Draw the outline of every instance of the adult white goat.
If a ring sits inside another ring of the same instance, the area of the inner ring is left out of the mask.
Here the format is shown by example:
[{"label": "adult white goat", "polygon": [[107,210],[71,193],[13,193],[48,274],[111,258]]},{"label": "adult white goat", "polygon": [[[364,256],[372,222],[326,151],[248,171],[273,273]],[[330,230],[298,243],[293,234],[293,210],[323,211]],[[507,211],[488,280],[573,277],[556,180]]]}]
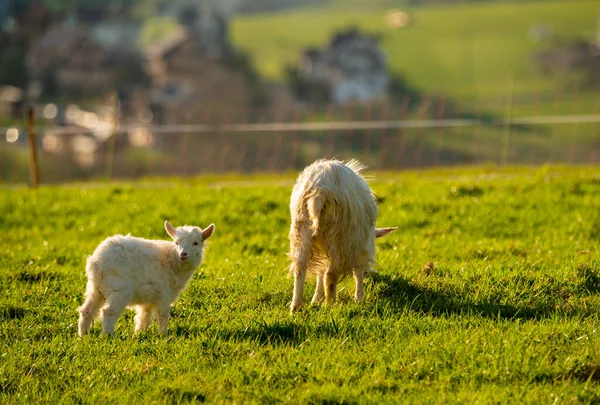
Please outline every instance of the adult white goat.
[{"label": "adult white goat", "polygon": [[104,334],[113,334],[116,321],[126,307],[133,307],[137,310],[136,323],[136,333],[151,325],[153,313],[161,331],[166,334],[170,312],[170,307],[177,299],[186,286],[203,258],[204,241],[212,235],[215,228],[213,223],[204,229],[192,226],[174,227],[166,220],[164,227],[174,241],[142,239],[131,236],[115,235],[104,240],[87,260],[86,272],[88,279],[85,302],[79,309],[80,314],[78,332],[81,337],[89,331],[94,319],[100,317]]},{"label": "adult white goat", "polygon": [[377,203],[367,183],[360,173],[364,166],[355,160],[346,163],[336,160],[319,160],[304,169],[293,188],[290,205],[291,219],[289,258],[293,261],[289,272],[295,276],[293,299],[291,305],[292,313],[303,305],[304,284],[307,271],[316,275],[316,289],[311,303],[320,303],[325,295],[326,302],[334,301],[336,296],[336,285],[347,276],[354,275],[356,285],[355,298],[359,302],[364,298],[363,278],[374,263],[375,238],[383,236],[397,228],[375,228],[377,216]]}]

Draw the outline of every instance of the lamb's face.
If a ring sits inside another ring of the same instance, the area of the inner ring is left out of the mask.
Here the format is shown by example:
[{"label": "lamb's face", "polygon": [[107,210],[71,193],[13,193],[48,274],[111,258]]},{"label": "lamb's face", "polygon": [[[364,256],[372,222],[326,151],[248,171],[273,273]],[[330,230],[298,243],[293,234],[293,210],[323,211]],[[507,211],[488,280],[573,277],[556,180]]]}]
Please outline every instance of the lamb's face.
[{"label": "lamb's face", "polygon": [[203,241],[201,229],[196,227],[189,229],[182,229],[183,227],[176,228],[176,235],[173,239],[176,246],[176,250],[179,256],[182,261],[199,262],[202,258]]},{"label": "lamb's face", "polygon": [[209,237],[211,236],[214,230],[214,225],[212,224],[204,230],[198,227],[190,226],[185,226],[174,228],[172,226],[168,221],[165,221],[165,228],[167,232],[173,239],[176,251],[179,257],[182,262],[188,262],[196,266],[199,265],[202,259],[204,242]]}]

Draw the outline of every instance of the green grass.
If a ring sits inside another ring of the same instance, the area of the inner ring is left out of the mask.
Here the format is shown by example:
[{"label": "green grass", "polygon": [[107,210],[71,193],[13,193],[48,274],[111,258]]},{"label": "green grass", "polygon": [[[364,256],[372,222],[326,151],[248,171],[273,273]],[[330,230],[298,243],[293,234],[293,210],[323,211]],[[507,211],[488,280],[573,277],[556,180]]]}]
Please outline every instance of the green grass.
[{"label": "green grass", "polygon": [[426,92],[443,93],[455,98],[474,100],[504,98],[508,90],[508,82],[514,77],[516,93],[552,93],[557,90],[556,82],[563,78],[543,78],[529,56],[541,46],[527,38],[531,26],[542,24],[550,28],[558,37],[594,39],[598,8],[597,1],[574,1],[506,2],[487,2],[406,9],[415,16],[415,24],[401,30],[391,30],[385,25],[386,3],[373,3],[358,2],[361,7],[348,5],[344,2],[336,2],[329,7],[253,15],[238,16],[232,22],[232,39],[237,46],[249,52],[261,74],[273,79],[282,80],[284,65],[297,62],[302,49],[307,46],[323,46],[329,39],[333,31],[356,24],[367,31],[384,35],[382,45],[389,58],[389,65],[392,72],[405,75],[410,84]]},{"label": "green grass", "polygon": [[[600,301],[600,169],[579,167],[508,168],[501,171],[491,166],[412,172],[377,173],[371,187],[383,198],[378,225],[398,226],[399,230],[376,243],[379,275],[368,277],[365,303],[352,302],[353,282],[347,279],[338,289],[340,301],[329,307],[311,308],[291,317],[289,311],[293,280],[286,277],[289,217],[287,203],[295,175],[152,180],[142,182],[6,189],[0,194],[0,403],[173,403],[199,401],[214,403],[457,403],[592,403],[600,401],[600,344],[598,328]],[[153,238],[166,238],[161,222],[202,224],[216,223],[216,232],[207,245],[206,259],[174,307],[168,335],[161,338],[156,328],[133,337],[133,315],[129,312],[119,320],[114,338],[101,337],[98,324],[84,340],[76,337],[77,313],[85,289],[84,262],[101,240],[117,232]],[[307,300],[315,285],[310,281],[306,293]],[[426,262],[435,262],[434,268],[423,268]]]}]

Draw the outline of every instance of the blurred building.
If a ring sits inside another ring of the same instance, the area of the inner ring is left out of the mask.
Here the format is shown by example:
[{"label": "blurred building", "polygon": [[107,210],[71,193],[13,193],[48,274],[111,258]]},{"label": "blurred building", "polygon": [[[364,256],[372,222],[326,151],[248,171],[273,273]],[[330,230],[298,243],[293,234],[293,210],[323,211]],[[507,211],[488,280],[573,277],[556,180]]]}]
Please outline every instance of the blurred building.
[{"label": "blurred building", "polygon": [[600,49],[596,43],[591,43],[584,40],[575,40],[571,41],[558,42],[544,50],[537,52],[534,56],[541,70],[544,74],[551,75],[558,77],[566,77],[575,72],[579,72],[578,78],[582,81],[581,85],[587,85],[596,87],[600,86]]},{"label": "blurred building", "polygon": [[86,29],[75,27],[56,27],[48,31],[32,43],[26,57],[26,66],[31,82],[37,82],[43,92],[59,92],[64,94],[101,93],[111,85],[111,76],[108,66],[108,55],[104,48],[95,42],[90,36]]},{"label": "blurred building", "polygon": [[279,101],[283,97],[280,92],[273,91],[272,87],[260,80],[246,55],[232,46],[229,41],[227,21],[223,16],[206,9],[200,10],[193,8],[183,10],[180,20],[183,26],[159,43],[146,50],[146,66],[152,82],[151,102],[153,110],[163,123],[178,122],[187,122],[191,112],[204,108],[227,110],[242,110],[252,106],[265,107],[276,97]]},{"label": "blurred building", "polygon": [[322,49],[307,49],[302,56],[298,71],[297,95],[302,99],[310,101],[323,101],[342,104],[354,101],[366,102],[387,97],[389,81],[386,58],[378,43],[377,39],[363,34],[356,29],[350,29],[335,34],[328,45]]}]

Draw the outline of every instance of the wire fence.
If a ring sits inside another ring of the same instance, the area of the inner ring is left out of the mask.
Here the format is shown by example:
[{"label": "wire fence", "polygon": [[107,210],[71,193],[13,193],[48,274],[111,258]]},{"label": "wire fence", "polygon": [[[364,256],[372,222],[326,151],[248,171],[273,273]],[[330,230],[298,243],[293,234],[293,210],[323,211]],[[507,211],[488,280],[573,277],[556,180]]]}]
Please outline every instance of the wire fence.
[{"label": "wire fence", "polygon": [[[317,159],[327,157],[358,158],[374,169],[395,169],[492,163],[502,165],[534,165],[548,163],[583,164],[597,164],[600,159],[600,115],[597,103],[574,101],[566,108],[562,105],[553,111],[565,110],[569,113],[538,114],[527,104],[509,109],[500,116],[451,104],[442,98],[428,98],[412,104],[408,102],[386,103],[341,108],[332,106],[310,109],[293,107],[273,109],[189,111],[172,119],[175,123],[155,123],[129,119],[118,115],[106,118],[81,110],[68,122],[58,125],[43,119],[43,106],[36,108],[38,120],[21,128],[0,128],[0,134],[6,134],[7,140],[0,148],[0,180],[10,183],[34,182],[30,175],[37,166],[40,182],[47,183],[103,178],[134,178],[142,176],[189,176],[208,173],[298,170]],[[25,136],[8,137],[16,131],[21,134],[37,132],[34,145]],[[545,107],[538,110],[553,112],[552,108]]]}]

